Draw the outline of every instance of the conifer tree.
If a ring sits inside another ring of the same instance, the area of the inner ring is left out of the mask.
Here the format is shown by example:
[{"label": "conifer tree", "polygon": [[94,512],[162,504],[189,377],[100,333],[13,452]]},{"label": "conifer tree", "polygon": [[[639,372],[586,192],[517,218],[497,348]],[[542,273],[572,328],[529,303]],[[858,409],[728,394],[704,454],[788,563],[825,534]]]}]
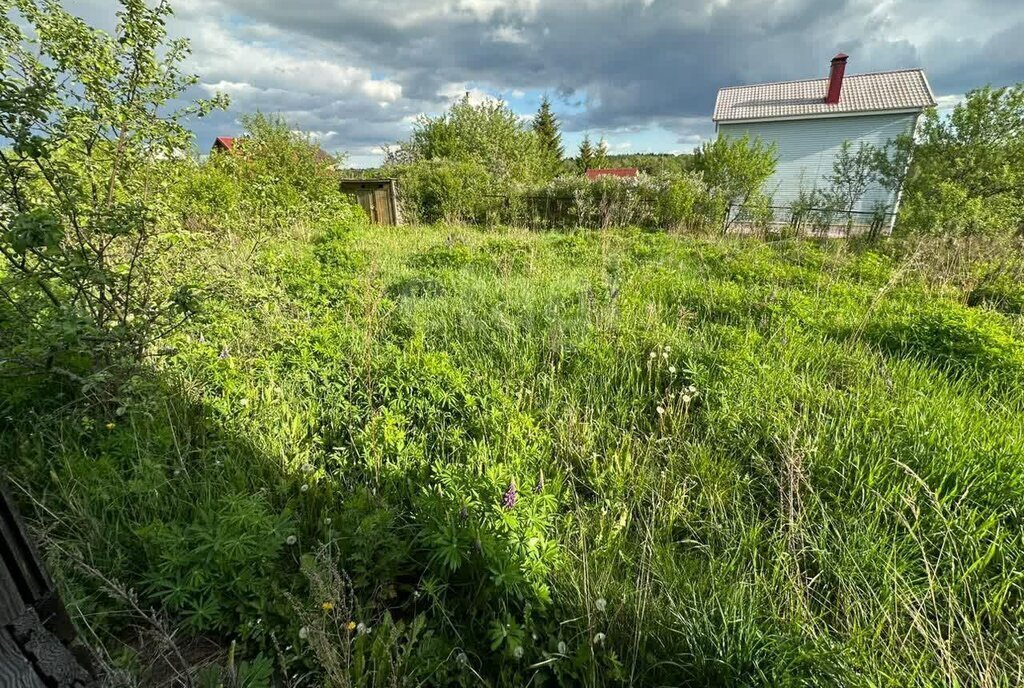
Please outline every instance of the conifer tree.
[{"label": "conifer tree", "polygon": [[586,173],[587,170],[593,168],[595,157],[595,152],[590,140],[589,134],[584,136],[579,148],[577,162],[581,173]]},{"label": "conifer tree", "polygon": [[536,135],[542,154],[545,158],[545,164],[548,174],[552,177],[556,176],[561,166],[564,153],[558,121],[551,108],[550,99],[545,95],[542,100],[540,107],[533,120],[532,128]]}]

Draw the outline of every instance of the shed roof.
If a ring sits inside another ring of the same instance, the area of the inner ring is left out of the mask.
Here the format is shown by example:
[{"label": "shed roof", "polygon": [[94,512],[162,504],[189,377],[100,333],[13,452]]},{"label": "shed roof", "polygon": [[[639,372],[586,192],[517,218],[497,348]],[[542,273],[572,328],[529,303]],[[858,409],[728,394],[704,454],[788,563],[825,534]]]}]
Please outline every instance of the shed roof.
[{"label": "shed roof", "polygon": [[631,167],[628,168],[587,169],[586,174],[588,179],[593,180],[605,176],[611,176],[628,178],[637,176],[639,172],[638,168]]},{"label": "shed roof", "polygon": [[718,122],[782,119],[799,119],[832,115],[849,115],[866,113],[919,110],[937,104],[921,68],[844,76],[839,103],[827,105],[824,101],[829,79],[822,78],[729,87],[721,89],[718,94],[712,120]]}]

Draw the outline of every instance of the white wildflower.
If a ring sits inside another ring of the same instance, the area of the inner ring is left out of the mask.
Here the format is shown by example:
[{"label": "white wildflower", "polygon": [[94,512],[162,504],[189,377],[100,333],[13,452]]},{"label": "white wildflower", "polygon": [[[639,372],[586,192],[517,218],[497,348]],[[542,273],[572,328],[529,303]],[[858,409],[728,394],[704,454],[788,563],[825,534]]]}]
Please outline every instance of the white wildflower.
[{"label": "white wildflower", "polygon": [[697,390],[696,386],[690,384],[687,388],[687,392],[691,393],[689,394],[694,394]]},{"label": "white wildflower", "polygon": [[460,664],[464,665],[468,663],[468,657],[464,652],[460,652],[456,657],[456,661]]},{"label": "white wildflower", "polygon": [[668,359],[669,355],[667,351],[662,353],[662,357],[665,359]]},{"label": "white wildflower", "polygon": [[365,635],[371,633],[371,628],[363,623],[361,621],[356,627],[356,631],[358,635]]},{"label": "white wildflower", "polygon": [[607,636],[603,633],[600,632],[594,635],[592,643],[595,645],[603,645]]},{"label": "white wildflower", "polygon": [[558,643],[558,653],[564,655],[567,653],[567,649],[568,649],[566,644],[563,640]]},{"label": "white wildflower", "polygon": [[604,598],[598,598],[595,602],[596,609],[600,612],[604,612],[606,609],[607,603]]},{"label": "white wildflower", "polygon": [[302,492],[306,492],[309,490],[309,486],[308,484],[304,484],[300,487],[300,491]]},{"label": "white wildflower", "polygon": [[688,405],[691,401],[691,397],[689,395],[685,395],[682,397],[682,401],[684,405]]},{"label": "white wildflower", "polygon": [[656,352],[652,351],[651,353],[650,351],[649,357],[650,359],[654,359],[656,356],[657,355]]},{"label": "white wildflower", "polygon": [[669,371],[671,374],[675,374],[677,371],[676,367],[674,366],[669,366]]},{"label": "white wildflower", "polygon": [[299,629],[299,630],[298,634],[300,639],[304,640],[308,638],[308,628],[304,626]]},{"label": "white wildflower", "polygon": [[659,415],[663,415],[665,412],[665,408],[659,405],[660,406],[657,406],[656,410]]},{"label": "white wildflower", "polygon": [[665,345],[664,347],[664,351],[667,352],[671,351],[671,349],[670,345]]},{"label": "white wildflower", "polygon": [[516,646],[513,651],[513,656],[517,659],[521,659],[524,654],[524,650],[522,646]]}]

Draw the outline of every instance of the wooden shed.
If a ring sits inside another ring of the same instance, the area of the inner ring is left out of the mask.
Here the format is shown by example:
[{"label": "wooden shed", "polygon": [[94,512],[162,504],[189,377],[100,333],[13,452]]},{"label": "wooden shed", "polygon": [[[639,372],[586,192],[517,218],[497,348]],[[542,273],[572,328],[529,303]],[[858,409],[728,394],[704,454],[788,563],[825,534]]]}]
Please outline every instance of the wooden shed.
[{"label": "wooden shed", "polygon": [[384,225],[396,225],[400,223],[397,201],[395,179],[342,179],[339,184],[342,192],[352,196],[359,205],[363,207],[372,223]]}]

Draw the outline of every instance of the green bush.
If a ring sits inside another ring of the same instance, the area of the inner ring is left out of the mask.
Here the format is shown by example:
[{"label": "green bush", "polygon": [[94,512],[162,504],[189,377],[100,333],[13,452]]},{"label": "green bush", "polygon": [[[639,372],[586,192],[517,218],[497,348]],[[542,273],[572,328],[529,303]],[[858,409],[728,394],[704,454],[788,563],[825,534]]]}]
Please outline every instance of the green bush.
[{"label": "green bush", "polygon": [[434,223],[441,222],[451,223],[476,221],[482,217],[488,202],[487,195],[494,192],[492,178],[484,166],[476,162],[434,159],[419,161],[393,168],[388,172],[397,178],[399,201],[403,219],[410,222]]}]

